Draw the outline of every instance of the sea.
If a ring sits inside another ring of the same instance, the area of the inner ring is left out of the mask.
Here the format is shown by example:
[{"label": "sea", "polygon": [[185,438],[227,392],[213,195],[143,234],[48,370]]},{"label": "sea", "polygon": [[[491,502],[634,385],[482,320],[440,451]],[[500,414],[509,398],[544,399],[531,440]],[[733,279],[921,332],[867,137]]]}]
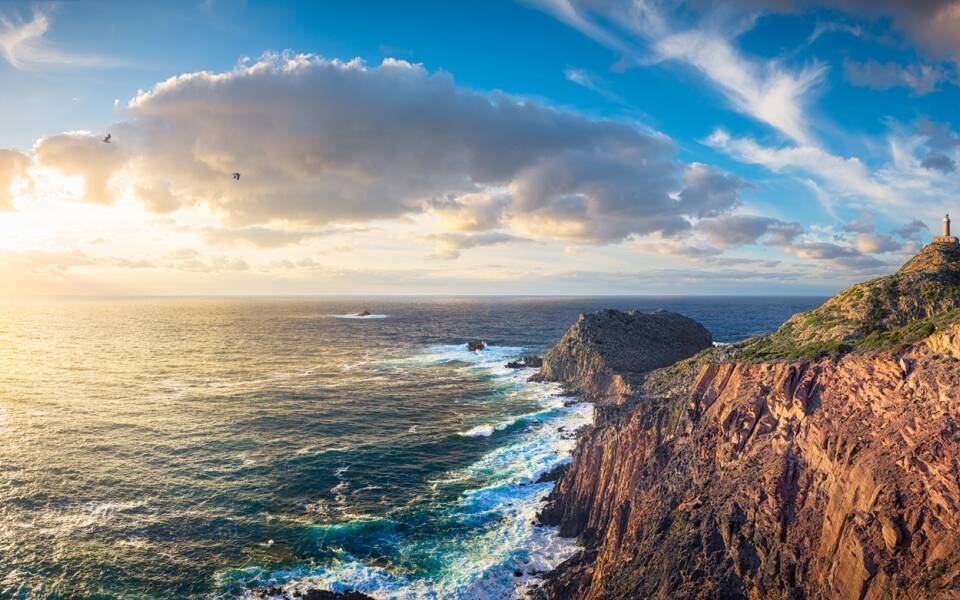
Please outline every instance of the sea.
[{"label": "sea", "polygon": [[[577,429],[592,422],[593,406],[564,397],[556,384],[527,382],[533,371],[505,368],[512,357],[544,353],[583,312],[605,308],[677,311],[701,321],[721,344],[772,330],[794,313],[820,304],[824,298],[804,297],[327,297],[319,298],[170,298],[48,299],[0,302],[0,599],[204,599],[259,598],[263,590],[354,589],[382,599],[504,599],[522,597],[528,586],[575,551],[575,540],[559,538],[553,528],[536,526],[536,513],[553,483],[537,483],[538,476],[569,459]],[[483,340],[488,346],[478,353],[467,350],[468,340]]]}]

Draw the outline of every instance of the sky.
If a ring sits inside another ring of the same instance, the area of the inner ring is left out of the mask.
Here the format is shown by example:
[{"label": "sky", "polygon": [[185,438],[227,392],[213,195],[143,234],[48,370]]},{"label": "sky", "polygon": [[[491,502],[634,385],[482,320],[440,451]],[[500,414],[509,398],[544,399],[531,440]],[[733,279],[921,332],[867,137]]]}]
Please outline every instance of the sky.
[{"label": "sky", "polygon": [[960,0],[767,0],[696,1],[492,0],[481,2],[268,2],[209,0],[201,2],[0,2],[0,295],[564,294],[831,294],[852,283],[891,272],[939,232],[945,211],[958,213]]}]

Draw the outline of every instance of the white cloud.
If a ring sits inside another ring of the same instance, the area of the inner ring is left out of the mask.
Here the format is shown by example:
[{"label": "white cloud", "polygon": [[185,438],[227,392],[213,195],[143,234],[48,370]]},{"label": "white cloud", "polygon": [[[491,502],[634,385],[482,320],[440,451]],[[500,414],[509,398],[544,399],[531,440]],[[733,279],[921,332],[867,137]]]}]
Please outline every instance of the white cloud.
[{"label": "white cloud", "polygon": [[843,158],[832,154],[816,146],[801,145],[797,146],[775,147],[764,146],[749,138],[733,138],[724,130],[716,130],[704,143],[725,152],[740,161],[761,165],[775,172],[790,172],[797,173],[827,184],[832,192],[842,196],[863,198],[888,208],[905,203],[905,198],[889,186],[875,178],[865,164],[856,157]]},{"label": "white cloud", "polygon": [[[597,4],[571,0],[542,0],[539,5],[562,21],[640,64],[672,60],[693,66],[718,87],[734,109],[768,125],[800,143],[811,143],[813,137],[804,112],[805,97],[822,79],[827,67],[821,64],[814,64],[798,70],[791,70],[777,60],[750,60],[734,47],[732,41],[741,31],[735,28],[722,28],[719,20],[706,18],[693,27],[677,27],[651,2],[616,2]],[[647,50],[639,51],[603,26],[600,21],[614,23],[643,42]],[[591,10],[601,14],[599,19],[591,20]]]},{"label": "white cloud", "polygon": [[697,226],[697,230],[706,234],[710,241],[722,247],[731,248],[761,242],[770,245],[785,246],[791,244],[795,238],[804,232],[802,226],[795,222],[787,222],[773,218],[754,215],[729,215],[701,221]]},{"label": "white cloud", "polygon": [[12,209],[12,196],[10,189],[14,182],[20,178],[25,176],[29,160],[28,156],[15,150],[0,150],[0,211]]},{"label": "white cloud", "polygon": [[44,38],[50,27],[50,18],[48,13],[38,8],[33,11],[32,19],[28,21],[14,19],[0,14],[0,56],[14,68],[25,70],[36,67],[49,66],[98,67],[119,66],[119,62],[109,58],[88,54],[63,52],[51,46]]},{"label": "white cloud", "polygon": [[[364,222],[432,212],[453,231],[477,231],[509,227],[527,236],[603,244],[655,232],[670,235],[690,229],[688,218],[720,213],[736,205],[738,183],[706,165],[683,166],[674,161],[674,144],[666,136],[619,122],[592,119],[501,94],[486,95],[458,87],[447,73],[430,74],[420,66],[389,59],[372,68],[358,60],[343,62],[307,55],[271,55],[224,73],[198,72],[173,77],[136,96],[128,106],[129,121],[113,125],[110,145],[90,134],[66,133],[39,141],[34,150],[37,163],[86,178],[85,201],[108,203],[127,190],[156,212],[201,205],[234,226],[264,225],[279,220],[306,229],[331,223]],[[230,174],[242,173],[238,182]]]},{"label": "white cloud", "polygon": [[800,143],[810,143],[812,139],[805,116],[802,99],[821,80],[827,68],[823,65],[814,65],[792,73],[776,61],[756,62],[745,59],[722,34],[701,30],[691,30],[670,35],[655,42],[655,47],[662,58],[684,61],[697,68],[720,88],[737,110],[769,125]]},{"label": "white cloud", "polygon": [[[120,146],[102,142],[101,137],[81,132],[72,132],[40,139],[34,146],[33,153],[38,166],[52,167],[69,176],[83,177],[85,185],[83,201],[100,204],[111,204],[115,198],[115,192],[109,188],[110,181],[128,157]],[[151,202],[156,202],[156,198],[151,198]]]},{"label": "white cloud", "polygon": [[875,217],[873,213],[864,209],[860,214],[860,216],[844,225],[843,230],[847,232],[864,233],[873,233],[876,227],[875,222]]},{"label": "white cloud", "polygon": [[859,251],[865,253],[881,253],[894,252],[900,250],[903,245],[891,236],[882,234],[863,233],[856,237],[856,246]]},{"label": "white cloud", "polygon": [[583,69],[569,67],[564,71],[564,75],[567,80],[580,86],[590,90],[610,100],[622,103],[623,99],[617,94],[611,90],[607,82]]},{"label": "white cloud", "polygon": [[436,245],[436,249],[432,257],[446,259],[453,259],[459,257],[462,250],[484,246],[498,245],[507,243],[528,242],[529,240],[501,232],[463,233],[448,232],[424,237],[428,241],[433,241]]},{"label": "white cloud", "polygon": [[887,264],[871,256],[864,254],[858,249],[833,243],[812,241],[794,245],[788,249],[801,258],[815,260],[846,269],[871,272],[890,268]]}]

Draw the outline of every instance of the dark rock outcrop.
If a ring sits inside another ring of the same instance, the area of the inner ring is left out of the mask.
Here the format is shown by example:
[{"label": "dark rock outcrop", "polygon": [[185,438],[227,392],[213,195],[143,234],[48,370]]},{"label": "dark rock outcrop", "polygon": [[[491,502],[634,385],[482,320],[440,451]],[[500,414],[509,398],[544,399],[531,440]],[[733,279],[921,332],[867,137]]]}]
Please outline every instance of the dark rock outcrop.
[{"label": "dark rock outcrop", "polygon": [[473,341],[468,341],[467,346],[469,351],[474,352],[481,351],[486,348],[486,343],[482,341],[476,340],[471,340]]},{"label": "dark rock outcrop", "polygon": [[[960,261],[930,247],[891,279],[890,287],[873,291],[886,316],[876,325],[860,313],[859,294],[848,290],[827,303],[882,336],[899,335],[902,327],[913,327],[895,345],[851,347],[829,356],[761,360],[747,352],[752,342],[711,349],[673,365],[637,376],[629,365],[596,351],[609,343],[602,337],[584,340],[582,350],[566,349],[567,356],[592,355],[581,364],[569,360],[559,363],[566,373],[586,375],[586,391],[598,396],[596,426],[580,438],[570,466],[560,478],[540,519],[560,526],[562,535],[577,536],[585,548],[547,576],[538,594],[555,600],[672,599],[856,599],[960,599],[960,324],[951,317],[956,305],[948,298]],[[805,334],[826,339],[845,327],[830,320],[803,322]],[[609,385],[617,376],[630,385]]]},{"label": "dark rock outcrop", "polygon": [[581,314],[578,321],[544,357],[541,371],[535,376],[538,380],[563,382],[569,390],[588,400],[615,403],[631,394],[631,386],[636,384],[639,376],[654,369],[665,367],[712,346],[712,335],[699,323],[685,316],[666,311],[647,313],[635,311],[604,310],[588,314]]},{"label": "dark rock outcrop", "polygon": [[526,355],[517,360],[511,361],[505,364],[506,368],[516,369],[529,368],[541,368],[543,364],[543,358],[535,355]]},{"label": "dark rock outcrop", "polygon": [[569,463],[563,463],[540,475],[535,482],[536,483],[557,482],[560,478],[569,468]]}]

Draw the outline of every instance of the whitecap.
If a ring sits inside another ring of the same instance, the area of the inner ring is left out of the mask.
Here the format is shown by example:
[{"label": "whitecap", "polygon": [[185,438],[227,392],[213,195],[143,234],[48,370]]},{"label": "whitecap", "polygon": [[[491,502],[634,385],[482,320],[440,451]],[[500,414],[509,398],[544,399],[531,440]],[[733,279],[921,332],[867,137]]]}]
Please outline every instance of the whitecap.
[{"label": "whitecap", "polygon": [[[321,565],[265,573],[255,579],[258,586],[280,586],[288,592],[303,592],[310,589],[356,590],[378,598],[413,600],[522,598],[531,585],[539,582],[537,574],[551,569],[577,551],[575,540],[559,538],[557,528],[536,526],[534,522],[553,483],[536,483],[538,476],[570,460],[570,453],[576,442],[569,433],[593,421],[593,406],[587,402],[565,406],[558,384],[528,383],[522,378],[515,378],[524,394],[536,399],[542,405],[540,410],[506,419],[499,423],[478,425],[460,434],[486,437],[524,421],[540,425],[518,433],[471,464],[429,483],[432,488],[469,481],[484,482],[462,494],[458,503],[448,509],[457,518],[481,523],[461,536],[443,536],[429,542],[435,546],[431,551],[443,563],[433,576],[420,576],[370,563],[346,553],[339,554],[337,559]],[[505,354],[518,355],[517,349],[497,350],[484,357],[483,352],[469,353],[464,346],[432,347],[420,360],[460,360],[493,369]],[[346,492],[342,469],[337,472],[340,482],[337,492]],[[496,377],[514,378],[515,372],[507,369]],[[423,541],[412,542],[411,552]]]},{"label": "whitecap", "polygon": [[469,429],[460,433],[461,436],[466,437],[488,437],[492,435],[494,431],[494,426],[489,424],[485,425],[480,425]]}]

